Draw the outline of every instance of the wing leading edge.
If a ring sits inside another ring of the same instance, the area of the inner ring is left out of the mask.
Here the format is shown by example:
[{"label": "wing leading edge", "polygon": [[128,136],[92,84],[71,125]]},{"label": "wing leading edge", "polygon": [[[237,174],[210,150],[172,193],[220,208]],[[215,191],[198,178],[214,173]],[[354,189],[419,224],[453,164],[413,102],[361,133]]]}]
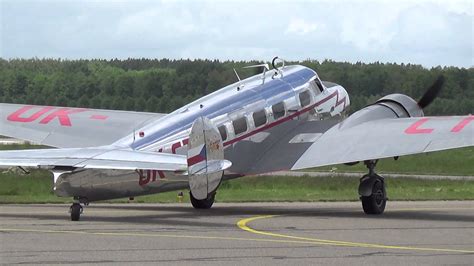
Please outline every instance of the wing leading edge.
[{"label": "wing leading edge", "polygon": [[474,116],[437,117],[424,117],[374,120],[346,128],[343,122],[333,127],[316,140],[296,162],[293,166],[292,170],[302,169],[327,165],[377,159],[457,148],[474,146]]},{"label": "wing leading edge", "polygon": [[112,149],[108,148],[73,148],[71,149],[55,149],[0,151],[0,167],[12,166],[33,167],[41,167],[50,168],[59,166],[89,169],[104,169],[127,170],[154,170],[187,172],[187,163],[186,156],[174,154],[145,152],[143,151]]}]

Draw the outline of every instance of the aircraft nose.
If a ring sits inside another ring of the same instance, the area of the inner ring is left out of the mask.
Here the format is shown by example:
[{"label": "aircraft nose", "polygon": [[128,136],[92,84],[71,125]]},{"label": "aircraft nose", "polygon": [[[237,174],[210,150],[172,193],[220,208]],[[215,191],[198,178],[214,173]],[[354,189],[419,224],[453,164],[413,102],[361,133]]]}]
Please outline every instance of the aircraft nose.
[{"label": "aircraft nose", "polygon": [[345,97],[345,107],[347,108],[350,104],[349,94],[348,93],[344,87],[340,85],[340,89],[339,91],[340,95],[340,99],[344,99]]}]

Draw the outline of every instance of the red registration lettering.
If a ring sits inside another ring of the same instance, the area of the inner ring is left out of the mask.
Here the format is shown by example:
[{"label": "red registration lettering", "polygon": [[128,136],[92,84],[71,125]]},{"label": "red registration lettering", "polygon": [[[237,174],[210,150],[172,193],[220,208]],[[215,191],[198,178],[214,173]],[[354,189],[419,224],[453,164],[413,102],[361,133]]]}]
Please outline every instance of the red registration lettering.
[{"label": "red registration lettering", "polygon": [[159,171],[155,170],[146,170],[146,175],[145,175],[143,170],[139,170],[139,185],[142,186],[146,185],[151,182],[155,182],[156,180],[157,172]]},{"label": "red registration lettering", "polygon": [[150,177],[147,173],[147,175],[144,175],[143,170],[139,170],[139,185],[142,186],[143,186],[149,183],[150,181]]},{"label": "red registration lettering", "polygon": [[57,118],[62,126],[70,126],[72,125],[70,120],[69,115],[75,113],[86,111],[86,109],[78,109],[64,108],[60,108],[60,109],[50,114],[40,121],[41,124],[47,124],[54,119]]},{"label": "red registration lettering", "polygon": [[[56,118],[57,118],[61,126],[72,126],[71,120],[69,115],[76,113],[87,111],[87,109],[75,108],[56,108],[47,106],[45,107],[41,107],[38,111],[28,114],[27,113],[34,108],[39,108],[35,106],[25,106],[10,114],[7,118],[8,121],[24,123],[29,123],[35,121],[39,119],[44,115],[47,115],[39,121],[40,124],[47,124]],[[91,116],[91,119],[100,119],[104,120],[108,117],[102,116]],[[46,114],[54,109],[54,111],[48,114]]]},{"label": "red registration lettering", "polygon": [[427,122],[430,119],[428,118],[422,118],[414,123],[404,131],[407,134],[427,134],[432,133],[434,129],[430,128],[420,128],[420,126]]},{"label": "red registration lettering", "polygon": [[156,181],[156,177],[157,171],[155,170],[148,170],[147,173],[147,175],[149,175],[151,179],[151,183],[152,182]]},{"label": "red registration lettering", "polygon": [[464,129],[470,122],[474,120],[474,116],[469,116],[465,118],[459,123],[454,127],[451,130],[451,132],[457,133]]},{"label": "red registration lettering", "polygon": [[160,179],[164,179],[165,177],[165,176],[163,171],[159,171],[158,169],[158,172]]},{"label": "red registration lettering", "polygon": [[34,121],[44,114],[54,108],[52,107],[44,107],[42,108],[38,111],[30,115],[31,116],[22,117],[25,113],[34,108],[34,106],[24,106],[18,110],[8,116],[7,119],[9,121],[26,123]]}]

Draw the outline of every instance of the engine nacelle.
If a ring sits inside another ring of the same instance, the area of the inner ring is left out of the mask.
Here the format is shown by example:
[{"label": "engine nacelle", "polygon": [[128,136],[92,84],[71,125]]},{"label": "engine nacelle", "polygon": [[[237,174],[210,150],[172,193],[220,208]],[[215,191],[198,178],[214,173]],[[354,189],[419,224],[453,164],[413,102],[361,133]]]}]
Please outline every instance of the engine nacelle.
[{"label": "engine nacelle", "polygon": [[410,97],[406,95],[402,94],[390,94],[380,99],[375,103],[364,108],[354,113],[345,120],[341,125],[341,129],[350,127],[361,124],[365,122],[374,120],[390,118],[417,117],[424,116],[423,110],[418,106],[417,102]]},{"label": "engine nacelle", "polygon": [[[408,96],[403,94],[390,94],[378,100],[375,104],[384,104],[395,112],[401,116],[398,117],[405,117],[402,113],[408,114],[409,117],[420,117],[425,115],[422,109],[415,100]],[[398,111],[399,107],[403,108],[404,113]]]}]

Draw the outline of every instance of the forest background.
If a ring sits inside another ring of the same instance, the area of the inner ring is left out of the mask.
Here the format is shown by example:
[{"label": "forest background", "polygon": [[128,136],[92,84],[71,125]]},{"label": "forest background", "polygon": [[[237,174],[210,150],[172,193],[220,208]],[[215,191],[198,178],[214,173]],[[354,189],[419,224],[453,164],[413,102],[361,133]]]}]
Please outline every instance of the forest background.
[{"label": "forest background", "polygon": [[[29,104],[126,110],[168,113],[196,99],[237,81],[234,67],[242,79],[261,72],[261,69],[243,69],[242,67],[263,62],[250,61],[143,59],[105,60],[20,59],[0,60],[0,102]],[[428,115],[451,115],[472,114],[474,107],[474,68],[443,67],[425,68],[419,65],[384,63],[351,63],[343,62],[306,60],[299,62],[286,62],[286,64],[301,64],[316,70],[322,80],[335,82],[345,87],[350,95],[352,112],[372,103],[382,96],[392,93],[403,93],[418,99],[440,74],[446,78],[445,85],[438,99],[424,111]]]}]

